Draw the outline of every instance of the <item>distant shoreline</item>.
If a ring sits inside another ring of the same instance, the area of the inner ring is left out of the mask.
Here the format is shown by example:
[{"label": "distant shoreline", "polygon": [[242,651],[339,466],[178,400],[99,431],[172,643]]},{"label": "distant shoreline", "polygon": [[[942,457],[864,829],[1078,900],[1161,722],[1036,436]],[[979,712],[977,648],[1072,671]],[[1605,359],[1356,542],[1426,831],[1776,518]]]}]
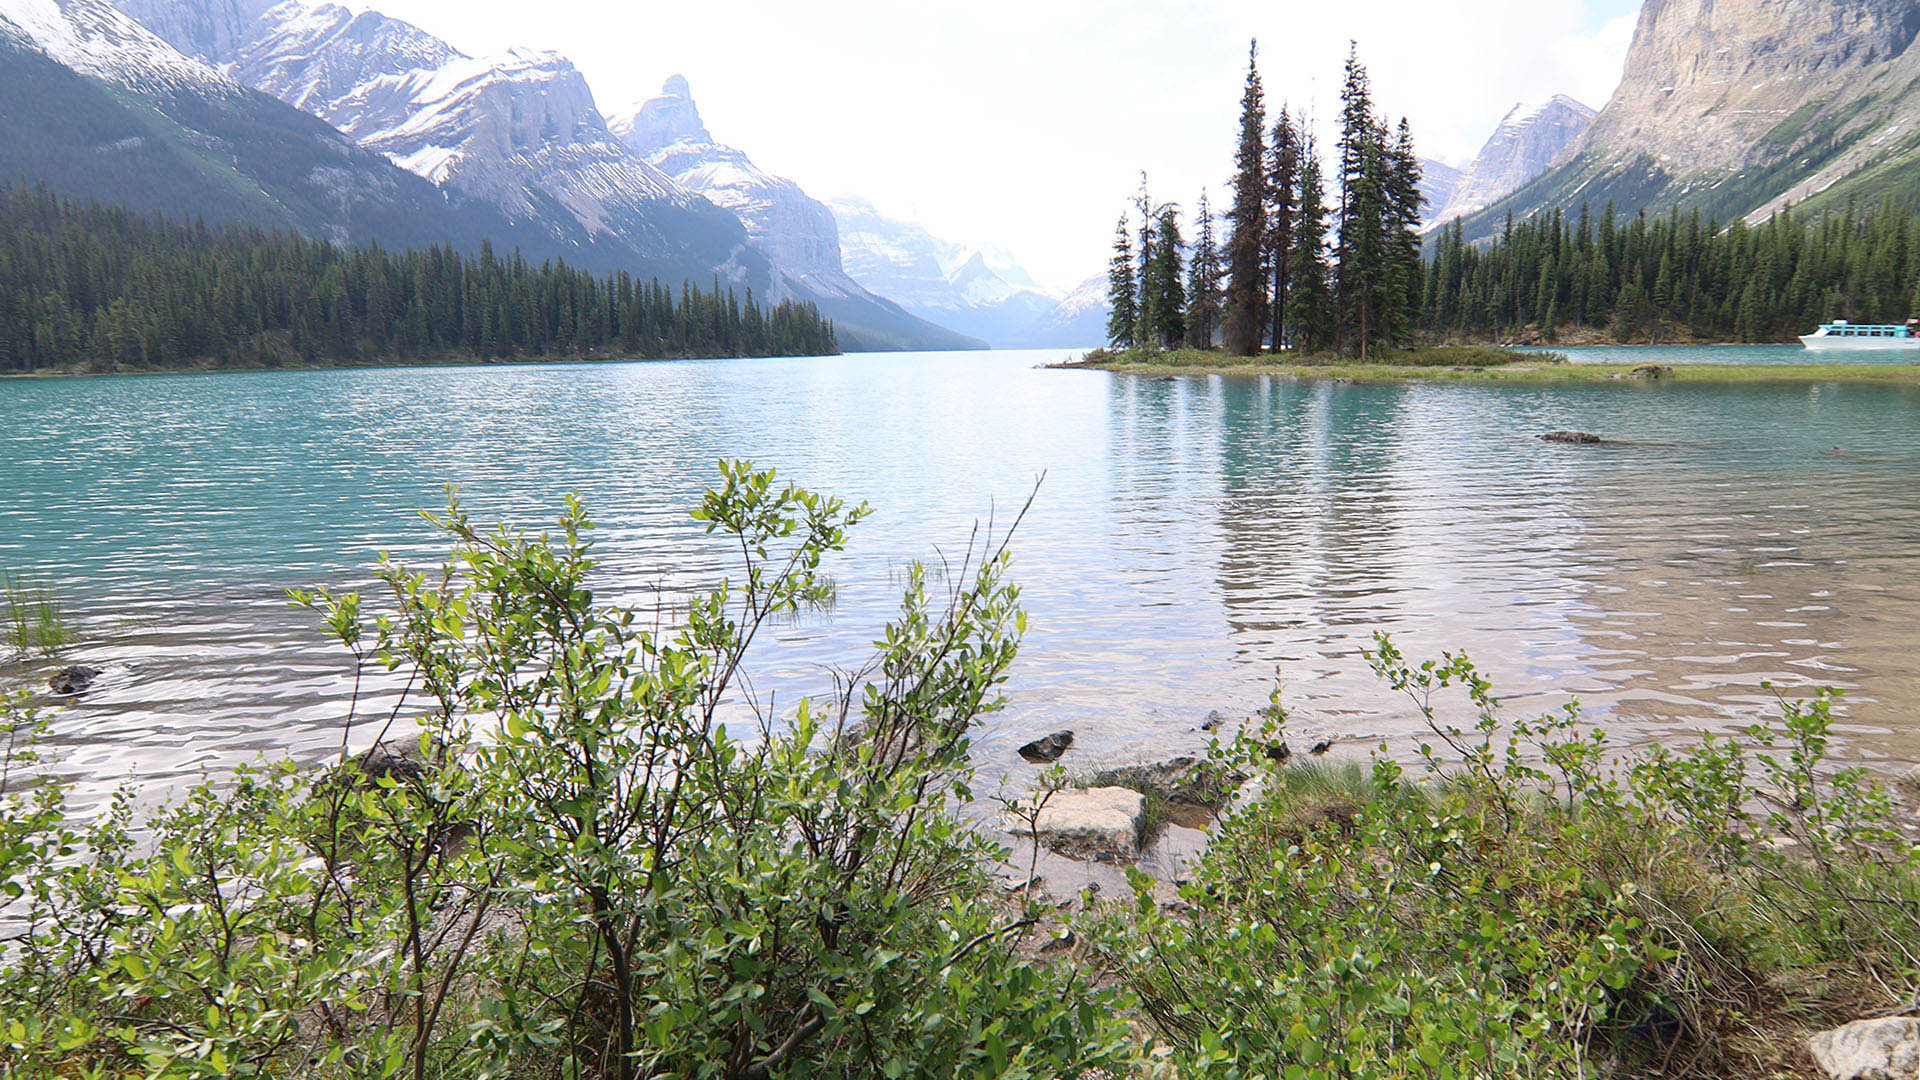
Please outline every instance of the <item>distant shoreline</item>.
[{"label": "distant shoreline", "polygon": [[[1163,352],[1094,350],[1081,358],[1047,366],[1059,370],[1093,370],[1153,376],[1194,375],[1247,375],[1358,383],[1422,382],[1496,384],[1654,383],[1819,383],[1832,382],[1920,386],[1920,364],[1863,364],[1853,363],[1749,364],[1572,363],[1549,354],[1472,347],[1460,349],[1473,363],[1448,363],[1448,349],[1418,349],[1380,361],[1362,362],[1331,356],[1288,358],[1271,356],[1235,357],[1218,352],[1191,350]],[[1504,354],[1508,359],[1493,363],[1490,354]]]},{"label": "distant shoreline", "polygon": [[668,356],[591,356],[569,355],[506,357],[451,356],[400,360],[319,360],[277,364],[255,363],[223,364],[211,362],[160,366],[117,366],[96,369],[85,363],[25,371],[0,372],[0,379],[47,379],[163,375],[397,369],[463,367],[550,366],[669,362],[692,360],[779,359],[773,356],[721,356],[692,354]]}]

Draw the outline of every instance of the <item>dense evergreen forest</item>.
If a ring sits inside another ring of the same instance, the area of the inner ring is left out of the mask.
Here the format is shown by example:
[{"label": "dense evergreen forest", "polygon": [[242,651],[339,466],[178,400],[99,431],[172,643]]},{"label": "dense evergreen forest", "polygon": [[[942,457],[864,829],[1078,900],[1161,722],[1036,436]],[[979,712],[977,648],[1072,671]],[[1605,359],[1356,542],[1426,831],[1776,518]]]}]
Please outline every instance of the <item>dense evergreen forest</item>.
[{"label": "dense evergreen forest", "polygon": [[1693,215],[1636,216],[1622,223],[1609,205],[1596,219],[1587,209],[1573,221],[1558,212],[1508,225],[1501,239],[1483,250],[1467,244],[1457,223],[1443,230],[1427,268],[1421,329],[1435,337],[1479,339],[1502,336],[1554,337],[1578,330],[1601,332],[1621,342],[1692,340],[1759,342],[1788,341],[1834,318],[1893,324],[1920,313],[1920,234],[1912,217],[1888,204],[1869,217],[1852,210],[1806,222],[1785,210],[1756,228],[1737,221],[1729,227]]},{"label": "dense evergreen forest", "polygon": [[517,254],[501,258],[485,247],[476,258],[441,247],[398,253],[375,247],[349,247],[253,228],[168,223],[120,209],[71,203],[42,189],[0,188],[0,371],[29,371],[59,367],[164,367],[203,363],[223,367],[338,362],[399,362],[444,359],[822,355],[837,352],[832,325],[812,305],[786,302],[767,308],[728,289],[674,288],[623,273],[604,278],[558,263],[529,264]]}]

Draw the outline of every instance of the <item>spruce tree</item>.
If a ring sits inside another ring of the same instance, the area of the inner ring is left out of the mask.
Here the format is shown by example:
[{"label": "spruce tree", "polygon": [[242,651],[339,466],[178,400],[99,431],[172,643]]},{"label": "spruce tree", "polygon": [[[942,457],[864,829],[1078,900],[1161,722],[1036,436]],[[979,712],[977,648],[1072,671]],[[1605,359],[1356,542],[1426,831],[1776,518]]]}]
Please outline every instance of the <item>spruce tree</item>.
[{"label": "spruce tree", "polygon": [[1421,172],[1409,121],[1402,117],[1390,146],[1383,142],[1383,192],[1385,197],[1383,291],[1379,324],[1381,335],[1389,342],[1405,345],[1411,341],[1423,295],[1422,253],[1419,229],[1424,201],[1420,188]]},{"label": "spruce tree", "polygon": [[1219,329],[1221,268],[1213,217],[1207,193],[1203,190],[1197,203],[1195,229],[1196,237],[1193,254],[1190,259],[1187,286],[1187,345],[1202,349],[1213,348]]},{"label": "spruce tree", "polygon": [[1334,339],[1334,320],[1327,255],[1328,214],[1321,164],[1310,133],[1301,129],[1300,168],[1289,262],[1290,293],[1286,336],[1295,349],[1308,354],[1330,348]]},{"label": "spruce tree", "polygon": [[1357,54],[1357,45],[1351,45],[1345,68],[1341,98],[1340,174],[1341,192],[1337,230],[1336,280],[1339,338],[1342,350],[1365,360],[1379,334],[1382,294],[1388,283],[1390,216],[1387,188],[1389,165],[1384,133],[1373,115],[1369,77]]},{"label": "spruce tree", "polygon": [[1269,323],[1268,339],[1276,352],[1285,346],[1290,266],[1299,166],[1299,136],[1288,110],[1283,104],[1272,132],[1268,178],[1268,239],[1265,256],[1268,264],[1270,283],[1268,297]]},{"label": "spruce tree", "polygon": [[1225,306],[1225,349],[1235,355],[1253,355],[1259,351],[1266,320],[1264,258],[1267,239],[1266,211],[1267,191],[1264,102],[1255,42],[1250,47],[1248,68],[1241,106],[1240,131],[1235,157],[1233,200],[1228,216],[1230,230],[1225,255],[1228,279]]},{"label": "spruce tree", "polygon": [[1131,233],[1125,214],[1118,220],[1109,271],[1107,336],[1110,345],[1117,348],[1131,347],[1135,343],[1138,312]]},{"label": "spruce tree", "polygon": [[1143,170],[1134,206],[1141,220],[1135,257],[1137,292],[1134,347],[1148,350],[1154,343],[1153,330],[1159,319],[1162,302],[1158,289],[1159,283],[1153,272],[1157,249],[1158,212],[1151,199],[1147,175]]},{"label": "spruce tree", "polygon": [[1162,348],[1177,348],[1185,338],[1185,299],[1182,275],[1181,239],[1177,206],[1166,204],[1160,208],[1155,236],[1155,250],[1150,274],[1155,302],[1151,330],[1154,343]]}]

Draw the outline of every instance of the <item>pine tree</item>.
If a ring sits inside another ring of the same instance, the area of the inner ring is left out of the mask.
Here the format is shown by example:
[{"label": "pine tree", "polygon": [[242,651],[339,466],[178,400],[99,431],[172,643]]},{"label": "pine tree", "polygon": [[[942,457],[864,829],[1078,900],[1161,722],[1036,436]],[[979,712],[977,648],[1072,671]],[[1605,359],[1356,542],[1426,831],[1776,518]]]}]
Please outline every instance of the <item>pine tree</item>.
[{"label": "pine tree", "polygon": [[1186,304],[1182,279],[1181,239],[1177,207],[1169,204],[1160,207],[1155,238],[1155,248],[1150,274],[1153,284],[1152,292],[1155,298],[1151,329],[1154,343],[1162,348],[1174,348],[1181,344],[1185,336],[1185,312]]},{"label": "pine tree", "polygon": [[1264,251],[1267,242],[1266,207],[1267,176],[1266,171],[1264,102],[1255,42],[1250,47],[1248,68],[1241,106],[1240,133],[1235,158],[1235,174],[1232,182],[1234,198],[1228,216],[1230,230],[1225,255],[1228,279],[1225,307],[1225,349],[1235,355],[1253,355],[1259,351],[1265,321]]},{"label": "pine tree", "polygon": [[1136,325],[1139,321],[1131,234],[1126,216],[1122,215],[1117,224],[1112,258],[1109,266],[1108,299],[1109,313],[1107,331],[1109,345],[1118,348],[1131,347],[1137,338]]},{"label": "pine tree", "polygon": [[1268,180],[1268,240],[1265,256],[1268,264],[1270,285],[1268,297],[1269,321],[1268,339],[1276,352],[1285,346],[1291,255],[1299,166],[1299,137],[1293,120],[1284,104],[1272,131]]},{"label": "pine tree", "polygon": [[1196,236],[1193,254],[1190,259],[1187,287],[1187,343],[1190,347],[1205,349],[1213,347],[1219,329],[1221,300],[1220,293],[1221,269],[1213,218],[1207,193],[1203,190],[1197,203],[1195,228]]}]

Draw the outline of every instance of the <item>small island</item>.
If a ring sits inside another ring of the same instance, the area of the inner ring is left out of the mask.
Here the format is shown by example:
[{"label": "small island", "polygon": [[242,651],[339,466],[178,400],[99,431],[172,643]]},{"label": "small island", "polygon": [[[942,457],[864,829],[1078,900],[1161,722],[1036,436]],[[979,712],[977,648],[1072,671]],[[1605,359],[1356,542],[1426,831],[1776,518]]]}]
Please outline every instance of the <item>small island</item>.
[{"label": "small island", "polygon": [[1563,354],[1489,346],[1433,346],[1380,352],[1363,361],[1332,353],[1296,354],[1293,350],[1244,357],[1213,349],[1098,349],[1050,367],[1066,370],[1097,370],[1149,376],[1200,375],[1268,376],[1361,383],[1422,382],[1494,383],[1621,383],[1854,383],[1888,385],[1920,385],[1920,365],[1847,363],[1762,364],[1742,363],[1691,364],[1611,363],[1573,363]]}]

